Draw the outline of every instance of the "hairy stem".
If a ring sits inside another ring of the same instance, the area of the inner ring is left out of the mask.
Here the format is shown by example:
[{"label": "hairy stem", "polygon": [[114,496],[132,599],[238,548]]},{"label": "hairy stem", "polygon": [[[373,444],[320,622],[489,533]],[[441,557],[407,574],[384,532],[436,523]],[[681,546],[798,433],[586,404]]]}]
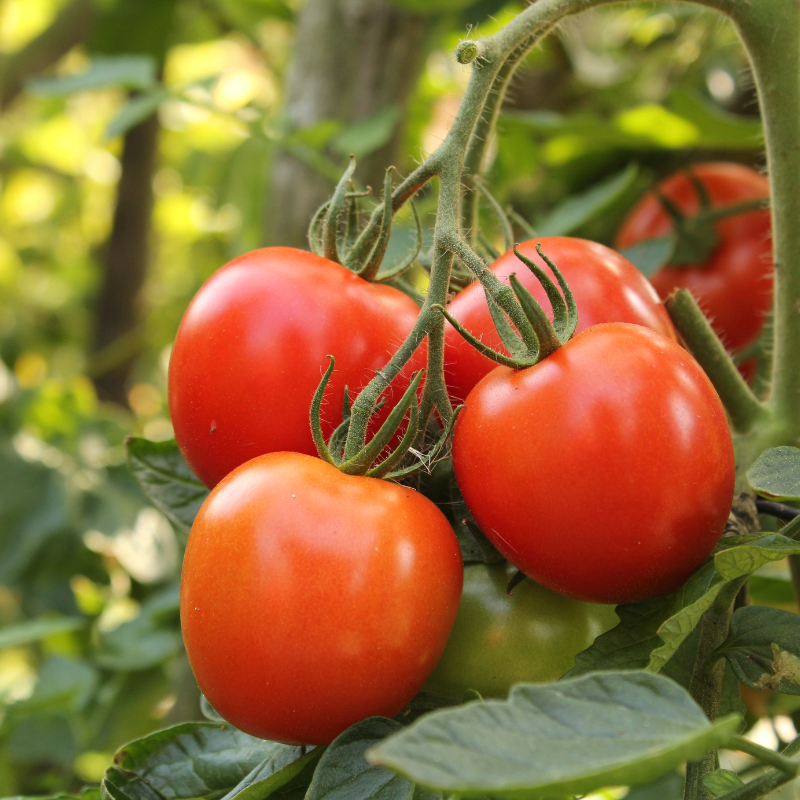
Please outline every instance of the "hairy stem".
[{"label": "hairy stem", "polygon": [[748,386],[691,294],[684,288],[668,298],[665,304],[670,317],[692,353],[709,377],[718,393],[736,431],[747,432],[767,412]]},{"label": "hairy stem", "polygon": [[[700,635],[695,663],[689,686],[690,694],[701,707],[710,721],[716,719],[719,713],[719,704],[725,667],[724,659],[710,659],[711,655],[726,639],[733,610],[733,601],[745,580],[734,581],[721,592],[715,603],[703,615],[700,625]],[[703,783],[703,777],[717,768],[717,750],[712,750],[701,760],[687,764],[684,800],[705,800],[711,796]]]}]

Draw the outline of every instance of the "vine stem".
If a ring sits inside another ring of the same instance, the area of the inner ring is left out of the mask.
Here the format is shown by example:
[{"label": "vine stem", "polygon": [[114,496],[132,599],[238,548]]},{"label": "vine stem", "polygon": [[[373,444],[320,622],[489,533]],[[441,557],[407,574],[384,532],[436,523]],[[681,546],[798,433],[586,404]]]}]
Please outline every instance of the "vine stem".
[{"label": "vine stem", "polygon": [[[757,800],[782,785],[791,781],[794,777],[782,769],[772,768],[743,786],[734,789],[720,796],[716,800]],[[800,736],[787,745],[780,755],[785,758],[800,754]]]},{"label": "vine stem", "polygon": [[[739,590],[746,582],[746,578],[732,582],[724,588],[712,606],[706,611],[701,620],[698,647],[695,663],[689,686],[689,692],[711,721],[718,717],[720,697],[726,662],[720,658],[713,658],[712,654],[722,645],[728,634],[730,621],[733,611],[733,602]],[[684,794],[685,800],[705,800],[711,796],[703,783],[703,777],[717,768],[717,751],[712,749],[702,760],[687,763],[686,780]]]}]

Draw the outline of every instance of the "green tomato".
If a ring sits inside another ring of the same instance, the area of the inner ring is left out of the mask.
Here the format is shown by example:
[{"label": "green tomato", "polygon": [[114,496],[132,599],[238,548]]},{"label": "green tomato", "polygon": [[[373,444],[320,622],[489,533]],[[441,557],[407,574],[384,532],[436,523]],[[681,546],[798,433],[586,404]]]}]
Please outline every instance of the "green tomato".
[{"label": "green tomato", "polygon": [[455,624],[442,656],[424,688],[430,692],[460,699],[468,689],[476,690],[486,697],[501,697],[507,695],[511,686],[519,682],[554,682],[574,666],[575,655],[591,645],[596,637],[617,625],[618,621],[613,606],[592,604],[562,596],[528,579],[518,585],[509,596],[505,590],[516,570],[510,563],[493,565],[477,564],[465,567],[463,593]]}]

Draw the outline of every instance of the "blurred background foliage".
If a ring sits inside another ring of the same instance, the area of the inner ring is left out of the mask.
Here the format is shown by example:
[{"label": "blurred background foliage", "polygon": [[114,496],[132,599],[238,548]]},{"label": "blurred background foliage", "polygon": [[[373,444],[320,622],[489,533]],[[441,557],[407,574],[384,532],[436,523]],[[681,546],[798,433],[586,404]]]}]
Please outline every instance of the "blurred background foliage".
[{"label": "blurred background foliage", "polygon": [[[442,141],[470,71],[451,55],[460,38],[494,31],[522,6],[520,2],[444,0],[41,0],[0,0],[0,570],[0,795],[57,794],[97,783],[119,744],[170,722],[200,717],[199,698],[182,652],[177,613],[179,563],[184,534],[148,503],[124,465],[123,439],[128,433],[159,441],[172,438],[165,395],[170,345],[183,312],[202,282],[227,260],[266,243],[301,246],[310,211],[331,189],[351,152],[360,157],[359,180],[374,185],[390,162],[403,174]],[[747,63],[734,31],[720,16],[687,5],[651,4],[598,11],[571,20],[528,57],[514,83],[489,152],[488,181],[502,204],[510,204],[542,233],[575,233],[609,243],[625,210],[658,177],[691,161],[723,158],[760,166],[762,155],[757,105]],[[779,600],[789,587],[784,575],[764,576],[765,596]],[[435,193],[429,189],[418,203],[428,227],[435,211]],[[410,237],[408,219],[394,233],[395,250]],[[496,240],[496,223],[487,213],[485,233]]]}]

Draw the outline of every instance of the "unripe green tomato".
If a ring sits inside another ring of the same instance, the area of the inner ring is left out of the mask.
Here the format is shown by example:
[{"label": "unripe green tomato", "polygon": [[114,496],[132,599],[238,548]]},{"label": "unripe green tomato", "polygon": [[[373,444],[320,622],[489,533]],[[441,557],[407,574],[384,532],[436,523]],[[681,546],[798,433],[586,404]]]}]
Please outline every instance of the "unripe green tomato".
[{"label": "unripe green tomato", "polygon": [[440,695],[461,698],[468,688],[476,690],[486,697],[506,697],[511,686],[519,682],[554,682],[574,666],[575,655],[590,646],[597,636],[616,626],[618,619],[612,605],[599,605],[568,598],[526,579],[508,595],[505,588],[517,569],[505,562],[497,565],[476,564],[465,567],[462,597],[455,624],[444,651],[424,689]]}]

